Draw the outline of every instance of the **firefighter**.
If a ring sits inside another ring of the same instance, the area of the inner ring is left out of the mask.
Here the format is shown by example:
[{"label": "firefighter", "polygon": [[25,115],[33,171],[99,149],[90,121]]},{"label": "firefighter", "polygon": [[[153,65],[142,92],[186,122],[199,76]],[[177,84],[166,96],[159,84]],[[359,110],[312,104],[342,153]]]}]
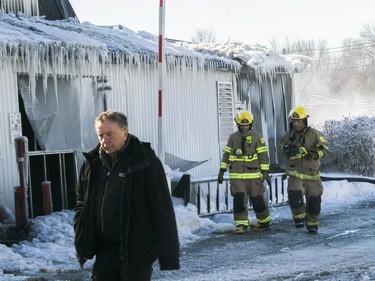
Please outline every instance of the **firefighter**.
[{"label": "firefighter", "polygon": [[244,234],[249,227],[248,210],[249,197],[257,219],[257,224],[250,225],[250,229],[257,231],[261,231],[268,230],[271,219],[267,202],[264,197],[265,189],[262,183],[266,180],[270,182],[269,171],[269,160],[267,148],[264,139],[259,133],[252,129],[253,117],[250,112],[242,110],[236,116],[235,121],[238,127],[238,131],[231,134],[229,138],[223,154],[217,181],[222,184],[224,174],[229,167],[230,191],[233,198],[233,211],[235,227],[235,234]]},{"label": "firefighter", "polygon": [[324,137],[320,131],[308,125],[307,119],[309,115],[304,107],[298,106],[291,110],[289,117],[291,119],[290,128],[282,138],[280,144],[281,151],[286,157],[286,169],[285,173],[288,178],[288,198],[292,215],[296,228],[302,228],[306,226],[309,234],[316,234],[318,230],[320,222],[321,198],[323,192],[323,188],[320,176],[320,159],[324,157],[328,152],[328,144]]}]

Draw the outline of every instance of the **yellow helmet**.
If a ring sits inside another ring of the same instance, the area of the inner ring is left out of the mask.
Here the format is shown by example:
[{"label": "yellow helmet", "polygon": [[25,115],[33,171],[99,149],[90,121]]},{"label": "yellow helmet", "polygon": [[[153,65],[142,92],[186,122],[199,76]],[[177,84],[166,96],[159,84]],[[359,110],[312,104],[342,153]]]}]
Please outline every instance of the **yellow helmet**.
[{"label": "yellow helmet", "polygon": [[289,116],[292,120],[298,120],[307,119],[305,118],[309,117],[305,108],[300,106],[298,106],[296,107],[290,111]]},{"label": "yellow helmet", "polygon": [[242,110],[236,115],[235,122],[239,125],[250,125],[253,121],[253,117],[251,113],[248,111]]}]

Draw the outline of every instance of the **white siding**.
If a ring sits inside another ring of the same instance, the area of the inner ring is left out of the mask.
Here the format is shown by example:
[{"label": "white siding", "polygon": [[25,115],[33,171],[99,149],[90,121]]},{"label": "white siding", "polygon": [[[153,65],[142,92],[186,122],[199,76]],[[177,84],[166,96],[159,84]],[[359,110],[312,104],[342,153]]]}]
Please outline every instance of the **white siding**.
[{"label": "white siding", "polygon": [[[210,176],[216,174],[220,164],[221,153],[218,136],[217,107],[217,81],[221,81],[234,83],[234,74],[228,71],[182,68],[167,71],[164,85],[163,98],[164,102],[163,115],[165,122],[165,151],[184,159],[194,161],[210,160],[189,171],[193,176]],[[157,69],[154,65],[138,66],[131,66],[125,70],[114,67],[109,84],[114,88],[108,96],[108,108],[124,111],[129,119],[129,131],[145,141],[151,142],[154,148],[158,148],[158,113],[157,108],[158,104]]]},{"label": "white siding", "polygon": [[195,176],[211,176],[217,174],[220,164],[221,153],[220,148],[218,126],[217,85],[217,81],[232,82],[232,76],[230,72],[217,71],[211,70],[202,70],[197,72],[185,71],[174,71],[170,78],[171,82],[167,84],[166,111],[167,126],[166,151],[184,159],[195,161],[209,160],[209,161],[187,172]]},{"label": "white siding", "polygon": [[15,152],[15,146],[10,139],[9,114],[13,112],[19,112],[18,103],[18,99],[17,78],[16,73],[13,72],[10,63],[4,61],[2,67],[0,70],[0,94],[1,98],[0,109],[0,120],[6,120],[6,122],[0,122],[0,200],[0,204],[4,205],[14,212],[14,187],[19,185],[18,171]]}]

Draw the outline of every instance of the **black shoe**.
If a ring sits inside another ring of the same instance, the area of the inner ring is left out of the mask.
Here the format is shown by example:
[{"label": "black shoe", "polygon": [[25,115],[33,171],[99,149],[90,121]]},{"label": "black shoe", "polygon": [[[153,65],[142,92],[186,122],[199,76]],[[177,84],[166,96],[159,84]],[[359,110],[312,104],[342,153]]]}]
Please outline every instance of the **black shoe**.
[{"label": "black shoe", "polygon": [[305,225],[303,221],[296,221],[295,223],[295,227],[298,228],[303,228]]},{"label": "black shoe", "polygon": [[317,234],[318,230],[318,226],[316,225],[311,225],[307,226],[308,233],[311,234]]}]

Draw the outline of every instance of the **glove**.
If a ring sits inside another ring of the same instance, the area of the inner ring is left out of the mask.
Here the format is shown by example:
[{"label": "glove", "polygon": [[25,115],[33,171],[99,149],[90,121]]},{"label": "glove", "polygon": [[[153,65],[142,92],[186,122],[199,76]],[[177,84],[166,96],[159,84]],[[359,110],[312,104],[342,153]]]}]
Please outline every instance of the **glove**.
[{"label": "glove", "polygon": [[271,182],[271,180],[268,172],[264,171],[266,172],[262,172],[262,182],[263,184],[265,180],[268,184],[269,183]]},{"label": "glove", "polygon": [[319,152],[318,154],[317,150],[313,149],[309,151],[307,151],[305,147],[301,147],[300,150],[301,156],[304,157],[309,160],[313,160],[311,159],[318,160],[319,158]]},{"label": "glove", "polygon": [[305,156],[309,155],[309,153],[305,147],[301,146],[299,150],[299,152],[301,155],[301,157],[305,157]]},{"label": "glove", "polygon": [[299,150],[296,145],[288,143],[282,146],[283,153],[284,152],[288,157],[292,157],[298,154],[299,152]]},{"label": "glove", "polygon": [[224,173],[225,171],[221,169],[220,170],[218,176],[218,183],[221,184],[223,183],[224,177]]},{"label": "glove", "polygon": [[318,160],[319,158],[319,153],[315,150],[314,149],[309,152],[309,157],[315,160]]}]

